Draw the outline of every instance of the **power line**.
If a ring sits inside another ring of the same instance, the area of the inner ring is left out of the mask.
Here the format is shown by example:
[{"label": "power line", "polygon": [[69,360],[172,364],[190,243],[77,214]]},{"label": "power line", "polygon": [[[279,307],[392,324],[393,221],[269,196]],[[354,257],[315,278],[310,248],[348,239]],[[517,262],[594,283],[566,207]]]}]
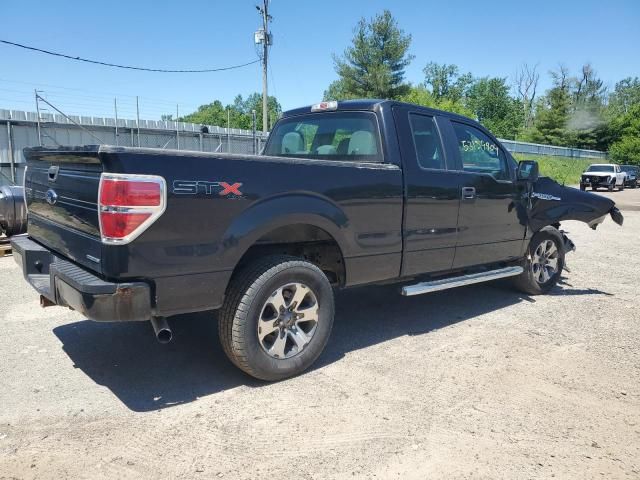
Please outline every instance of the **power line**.
[{"label": "power line", "polygon": [[166,73],[207,73],[231,70],[240,68],[261,62],[260,60],[256,60],[242,64],[225,67],[206,69],[181,70],[165,69],[140,67],[116,64],[74,56],[46,50],[21,44],[0,39],[0,43],[50,55],[88,63],[117,68],[142,71]]}]

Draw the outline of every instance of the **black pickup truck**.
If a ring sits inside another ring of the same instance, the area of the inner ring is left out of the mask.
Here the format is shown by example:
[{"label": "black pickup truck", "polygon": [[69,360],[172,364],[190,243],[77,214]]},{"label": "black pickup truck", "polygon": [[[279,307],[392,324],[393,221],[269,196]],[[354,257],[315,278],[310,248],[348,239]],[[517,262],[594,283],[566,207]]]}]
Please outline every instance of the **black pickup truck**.
[{"label": "black pickup truck", "polygon": [[317,359],[329,338],[334,316],[333,288],[394,281],[402,284],[401,294],[413,295],[507,277],[526,294],[543,294],[556,284],[563,269],[565,253],[574,246],[559,229],[562,220],[580,220],[595,228],[609,213],[619,225],[624,219],[611,200],[539,178],[536,162],[516,162],[495,137],[478,123],[461,116],[399,102],[363,100],[325,103],[289,111],[276,124],[261,155],[254,156],[106,146],[26,149],[25,199],[28,207],[28,234],[12,238],[14,255],[29,283],[40,293],[42,306],[66,305],[97,321],[150,321],[160,342],[172,339],[166,317],[189,312],[217,310],[220,339],[227,356],[242,370],[260,379],[277,380],[300,373]]}]

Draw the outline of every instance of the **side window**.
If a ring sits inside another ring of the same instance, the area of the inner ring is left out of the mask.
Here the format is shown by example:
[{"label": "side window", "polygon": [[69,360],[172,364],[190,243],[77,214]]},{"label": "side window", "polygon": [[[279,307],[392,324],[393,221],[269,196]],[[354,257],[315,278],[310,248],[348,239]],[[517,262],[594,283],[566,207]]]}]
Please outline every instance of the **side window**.
[{"label": "side window", "polygon": [[422,168],[439,169],[446,169],[444,157],[442,151],[440,140],[433,117],[416,114],[410,114],[410,121],[415,150],[418,163]]},{"label": "side window", "polygon": [[499,146],[480,130],[476,128],[462,123],[452,122],[453,127],[457,138],[459,150],[463,165],[463,170],[478,173],[486,173],[491,175],[500,180],[506,180],[510,179],[508,166],[504,154]]}]

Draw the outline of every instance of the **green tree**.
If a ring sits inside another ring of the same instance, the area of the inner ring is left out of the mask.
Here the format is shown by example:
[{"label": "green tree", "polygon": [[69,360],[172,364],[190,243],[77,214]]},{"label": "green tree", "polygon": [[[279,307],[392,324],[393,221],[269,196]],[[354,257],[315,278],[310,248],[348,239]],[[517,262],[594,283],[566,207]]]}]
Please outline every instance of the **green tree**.
[{"label": "green tree", "polygon": [[[232,104],[225,106],[218,99],[211,103],[200,106],[197,111],[180,118],[181,121],[226,127],[228,118],[231,128],[252,129],[252,110],[256,111],[257,130],[262,130],[262,97],[260,93],[253,93],[245,99],[241,95],[237,95]],[[269,127],[271,127],[280,116],[282,112],[282,108],[275,97],[269,95],[268,99],[269,119]]]},{"label": "green tree", "polygon": [[623,164],[631,164],[640,166],[640,137],[634,136],[624,136],[618,141],[612,144],[609,151],[611,159],[615,162]]},{"label": "green tree", "polygon": [[640,103],[636,103],[630,106],[626,114],[614,119],[612,128],[617,132],[617,138],[611,146],[610,151],[611,158],[618,163],[631,163],[636,165],[640,165]]},{"label": "green tree", "polygon": [[424,85],[430,87],[431,94],[438,100],[448,99],[454,102],[460,102],[466,96],[468,89],[473,82],[473,77],[471,73],[459,74],[459,70],[456,65],[438,64],[434,62],[429,62],[423,70],[425,76]]},{"label": "green tree", "polygon": [[634,78],[628,77],[616,83],[614,90],[610,96],[608,105],[611,112],[615,115],[623,115],[627,113],[631,107],[637,104],[640,104],[640,79],[637,77]]},{"label": "green tree", "polygon": [[474,117],[490,130],[493,134],[501,138],[510,139],[515,138],[524,122],[524,109],[522,103],[510,96],[506,78],[494,78],[484,77],[474,81],[468,89],[465,102],[466,107],[472,112]]},{"label": "green tree", "polygon": [[554,86],[546,92],[544,96],[539,99],[536,105],[534,123],[533,129],[527,132],[523,135],[524,139],[539,143],[554,145],[566,145],[567,136],[566,133],[566,127],[569,119],[571,104],[568,71],[565,66],[560,66],[559,70],[551,72]]},{"label": "green tree", "polygon": [[606,142],[602,139],[606,137],[607,126],[604,114],[604,108],[607,95],[607,91],[603,81],[597,77],[596,72],[590,64],[586,64],[582,67],[580,75],[571,79],[569,83],[571,94],[571,106],[565,139],[567,145],[579,148],[607,148]]},{"label": "green tree", "polygon": [[352,43],[340,57],[334,54],[334,67],[340,79],[331,84],[324,96],[326,100],[340,100],[350,98],[367,98],[396,99],[408,92],[409,86],[404,83],[405,68],[409,65],[413,58],[408,52],[411,42],[411,35],[405,34],[389,11],[385,11],[369,21],[362,17],[355,29]]},{"label": "green tree", "polygon": [[408,92],[399,99],[405,102],[455,113],[466,116],[471,118],[475,118],[473,112],[469,109],[460,101],[454,101],[447,98],[436,99],[428,89],[423,85],[416,86],[411,86]]},{"label": "green tree", "polygon": [[348,100],[352,99],[359,98],[359,96],[348,91],[347,92],[346,82],[340,79],[332,82],[329,86],[324,92],[323,96],[323,100],[327,101],[336,100]]},{"label": "green tree", "polygon": [[[622,138],[633,134],[634,111],[637,119],[638,114],[637,107],[640,103],[640,79],[628,77],[616,83],[614,90],[609,97],[604,113],[607,123],[606,135],[598,140],[605,143],[605,149],[614,143],[619,142]],[[626,139],[625,145],[630,145],[633,143]],[[616,148],[619,152],[620,144]]]},{"label": "green tree", "polygon": [[226,110],[222,103],[218,100],[215,100],[214,102],[200,106],[196,112],[181,117],[181,121],[199,124],[222,126],[226,126],[227,118]]},{"label": "green tree", "polygon": [[[240,94],[235,98],[233,106],[235,113],[239,116],[238,121],[246,125],[246,127],[239,127],[250,129],[252,126],[252,111],[256,111],[257,129],[262,131],[262,95],[258,92],[250,94],[245,100]],[[268,107],[269,129],[280,116],[282,112],[281,106],[275,97],[269,95],[268,100]]]}]

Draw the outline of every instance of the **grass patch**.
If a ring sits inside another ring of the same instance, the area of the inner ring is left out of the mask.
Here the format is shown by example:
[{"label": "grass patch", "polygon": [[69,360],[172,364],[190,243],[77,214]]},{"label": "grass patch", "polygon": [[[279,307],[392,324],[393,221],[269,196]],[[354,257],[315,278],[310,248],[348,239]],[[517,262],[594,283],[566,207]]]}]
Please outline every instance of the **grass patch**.
[{"label": "grass patch", "polygon": [[571,185],[579,184],[581,174],[586,170],[588,166],[594,163],[608,163],[604,160],[600,159],[589,159],[562,157],[546,156],[526,154],[512,154],[517,161],[524,160],[534,160],[538,162],[541,176],[547,176],[562,184]]}]

